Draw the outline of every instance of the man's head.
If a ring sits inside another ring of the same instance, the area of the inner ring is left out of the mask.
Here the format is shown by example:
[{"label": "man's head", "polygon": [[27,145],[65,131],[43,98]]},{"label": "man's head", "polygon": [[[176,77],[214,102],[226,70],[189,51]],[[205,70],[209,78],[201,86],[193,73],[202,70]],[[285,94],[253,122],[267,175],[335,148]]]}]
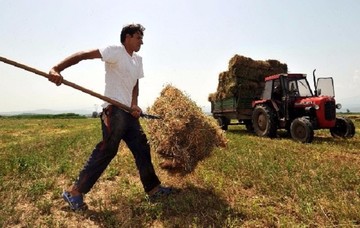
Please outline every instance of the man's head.
[{"label": "man's head", "polygon": [[125,26],[124,26],[121,32],[120,39],[121,43],[124,44],[125,40],[127,35],[133,36],[134,34],[138,33],[143,36],[143,33],[145,29],[141,24],[130,24]]},{"label": "man's head", "polygon": [[145,29],[142,25],[138,24],[130,24],[122,28],[120,38],[121,42],[130,53],[139,51],[142,44],[143,44],[142,37],[143,39],[143,34]]}]

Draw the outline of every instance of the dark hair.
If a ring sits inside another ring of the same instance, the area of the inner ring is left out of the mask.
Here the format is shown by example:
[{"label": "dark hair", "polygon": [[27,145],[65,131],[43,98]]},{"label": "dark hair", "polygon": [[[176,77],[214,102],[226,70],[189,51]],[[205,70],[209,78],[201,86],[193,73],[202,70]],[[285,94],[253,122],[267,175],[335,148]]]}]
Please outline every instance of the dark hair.
[{"label": "dark hair", "polygon": [[120,35],[120,39],[121,43],[124,43],[125,41],[126,35],[128,34],[132,36],[136,33],[139,32],[142,36],[145,29],[141,24],[131,24],[124,26],[122,30]]}]

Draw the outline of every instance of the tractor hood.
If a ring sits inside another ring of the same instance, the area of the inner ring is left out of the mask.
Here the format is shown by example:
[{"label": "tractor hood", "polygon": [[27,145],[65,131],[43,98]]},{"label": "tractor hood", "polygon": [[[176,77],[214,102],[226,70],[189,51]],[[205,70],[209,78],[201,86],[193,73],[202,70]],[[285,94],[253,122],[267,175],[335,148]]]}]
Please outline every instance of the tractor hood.
[{"label": "tractor hood", "polygon": [[301,107],[305,108],[308,107],[312,107],[316,109],[318,109],[321,105],[321,104],[331,101],[329,102],[334,102],[334,98],[329,96],[322,96],[320,97],[313,97],[299,98],[295,101],[294,106],[298,108]]}]

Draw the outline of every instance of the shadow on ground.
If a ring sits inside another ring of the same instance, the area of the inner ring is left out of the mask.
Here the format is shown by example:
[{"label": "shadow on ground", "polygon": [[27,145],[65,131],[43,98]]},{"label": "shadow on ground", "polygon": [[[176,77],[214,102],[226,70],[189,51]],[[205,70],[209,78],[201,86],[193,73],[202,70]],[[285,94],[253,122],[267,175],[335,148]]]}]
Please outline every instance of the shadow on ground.
[{"label": "shadow on ground", "polygon": [[187,227],[191,226],[208,227],[221,227],[238,226],[242,224],[245,218],[243,214],[231,208],[226,201],[217,196],[213,191],[192,186],[181,189],[176,189],[174,194],[151,203],[144,199],[139,200],[139,202],[122,202],[124,208],[120,208],[113,210],[101,210],[99,211],[89,210],[83,213],[83,216],[93,221],[101,227],[153,227],[157,226],[166,227]]}]

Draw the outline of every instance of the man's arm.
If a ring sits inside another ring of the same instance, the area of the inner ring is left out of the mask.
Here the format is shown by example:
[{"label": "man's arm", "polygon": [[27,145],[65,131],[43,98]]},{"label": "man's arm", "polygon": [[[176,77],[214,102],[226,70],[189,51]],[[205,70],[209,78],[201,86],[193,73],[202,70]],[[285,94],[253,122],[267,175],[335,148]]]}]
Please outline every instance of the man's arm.
[{"label": "man's arm", "polygon": [[53,82],[58,86],[62,84],[63,78],[60,73],[65,69],[80,62],[80,61],[88,59],[102,58],[102,57],[99,50],[97,49],[92,49],[94,50],[84,51],[78,52],[66,58],[50,70],[49,75],[50,76],[49,81]]},{"label": "man's arm", "polygon": [[137,82],[133,89],[132,94],[131,108],[133,111],[131,113],[134,117],[139,118],[142,111],[140,107],[138,105],[139,86],[139,80],[137,80]]},{"label": "man's arm", "polygon": [[132,100],[131,105],[133,105],[131,106],[136,105],[137,107],[138,103],[139,87],[139,80],[137,80],[137,82],[133,89],[132,94]]}]

